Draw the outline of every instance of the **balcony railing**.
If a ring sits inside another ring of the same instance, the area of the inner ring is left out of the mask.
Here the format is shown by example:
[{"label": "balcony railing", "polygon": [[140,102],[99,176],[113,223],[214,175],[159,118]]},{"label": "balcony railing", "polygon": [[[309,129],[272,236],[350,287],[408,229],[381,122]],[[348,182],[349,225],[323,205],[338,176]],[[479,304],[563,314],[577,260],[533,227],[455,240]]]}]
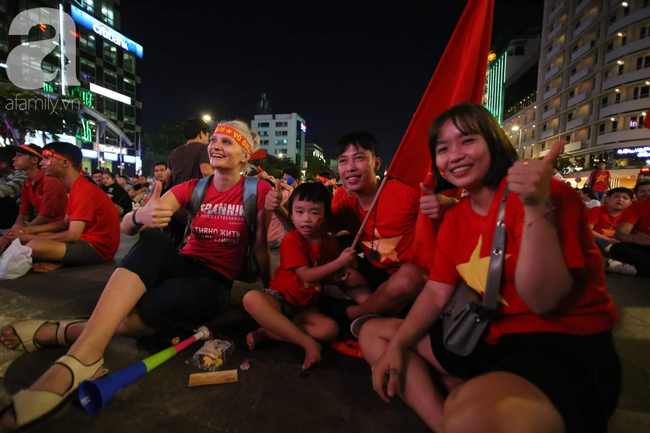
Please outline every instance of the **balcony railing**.
[{"label": "balcony railing", "polygon": [[626,27],[637,22],[645,19],[650,17],[650,7],[644,7],[646,8],[639,9],[631,13],[627,16],[619,19],[608,27],[608,36],[613,34]]},{"label": "balcony railing", "polygon": [[559,65],[558,65],[549,70],[545,75],[545,80],[548,80],[554,76],[558,73],[560,69]]},{"label": "balcony railing", "polygon": [[607,80],[603,82],[602,86],[602,90],[610,89],[626,83],[644,80],[650,79],[650,68],[644,68],[616,76]]},{"label": "balcony railing", "polygon": [[556,108],[552,108],[548,110],[542,113],[542,120],[545,120],[552,116],[556,113]]},{"label": "balcony railing", "polygon": [[609,117],[616,114],[637,111],[650,110],[650,98],[641,98],[634,100],[628,100],[623,102],[611,104],[605,107],[600,109],[600,118],[604,118]]},{"label": "balcony railing", "polygon": [[569,80],[569,84],[572,85],[588,75],[589,69],[588,67],[584,67],[584,68],[578,71],[572,76],[571,76]]},{"label": "balcony railing", "polygon": [[555,18],[563,8],[564,8],[565,4],[564,2],[561,2],[550,12],[549,16],[549,20],[551,20]]},{"label": "balcony railing", "polygon": [[616,59],[635,52],[645,49],[650,47],[650,38],[645,38],[643,39],[638,39],[615,49],[605,55],[605,63],[608,63]]},{"label": "balcony railing", "polygon": [[575,29],[573,35],[574,38],[583,33],[586,29],[590,27],[593,23],[594,22],[593,17],[589,17],[584,21],[576,28]]},{"label": "balcony railing", "polygon": [[562,24],[559,24],[549,32],[548,37],[549,42],[554,37],[562,30],[563,26]]},{"label": "balcony railing", "polygon": [[545,130],[547,131],[542,132],[541,137],[541,139],[544,139],[549,137],[555,134],[555,129],[553,128],[549,129]]},{"label": "balcony railing", "polygon": [[638,129],[631,129],[618,131],[600,135],[597,139],[597,145],[626,141],[645,140],[650,139],[650,129],[644,128]]},{"label": "balcony railing", "polygon": [[585,100],[586,98],[586,92],[581,92],[580,94],[576,95],[568,100],[567,103],[567,108],[571,107]]},{"label": "balcony railing", "polygon": [[566,130],[574,129],[575,128],[582,125],[584,122],[584,117],[582,116],[579,117],[574,119],[566,123]]},{"label": "balcony railing", "polygon": [[557,94],[559,88],[555,87],[544,93],[544,101],[548,100],[550,98],[556,94]]},{"label": "balcony railing", "polygon": [[580,58],[583,55],[589,51],[594,45],[594,41],[590,41],[590,42],[585,44],[572,53],[571,58],[571,62],[573,62]]}]

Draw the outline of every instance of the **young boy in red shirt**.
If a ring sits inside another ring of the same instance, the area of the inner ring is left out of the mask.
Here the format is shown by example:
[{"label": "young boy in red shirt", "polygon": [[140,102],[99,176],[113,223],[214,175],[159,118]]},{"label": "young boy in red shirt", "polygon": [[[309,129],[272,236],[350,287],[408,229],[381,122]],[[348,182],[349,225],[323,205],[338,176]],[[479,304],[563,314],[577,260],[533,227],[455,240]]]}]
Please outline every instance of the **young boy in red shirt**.
[{"label": "young boy in red shirt", "polygon": [[[342,274],[344,269],[354,263],[356,256],[355,252],[346,248],[337,259],[338,251],[337,244],[334,238],[321,229],[323,221],[330,216],[330,197],[326,187],[318,183],[305,183],[298,186],[292,194],[289,205],[292,219],[296,229],[286,235],[280,247],[281,263],[268,289],[248,292],[243,299],[244,308],[261,325],[259,329],[247,335],[247,347],[252,350],[256,343],[268,339],[292,342],[302,347],[306,353],[302,369],[308,369],[321,360],[321,344],[317,341],[328,341],[335,338],[339,330],[337,323],[315,309],[320,298],[322,282],[334,275],[338,280],[347,278]],[[354,269],[347,269],[345,273],[353,273]]]},{"label": "young boy in red shirt", "polygon": [[54,270],[64,265],[80,265],[99,264],[111,261],[119,247],[120,239],[120,230],[118,213],[110,198],[94,183],[81,175],[80,168],[82,160],[81,150],[73,144],[61,142],[53,142],[46,145],[43,150],[43,159],[40,163],[45,175],[58,178],[69,192],[69,198],[65,218],[57,221],[12,231],[11,238],[18,238],[32,249],[32,257],[35,263],[32,269],[36,272],[46,272]]},{"label": "young boy in red shirt", "polygon": [[621,216],[624,210],[631,204],[633,196],[633,192],[626,188],[615,188],[607,192],[608,201],[606,205],[591,208],[588,212],[588,222],[595,238],[596,243],[602,253],[608,253],[612,244],[620,242],[614,236]]},{"label": "young boy in red shirt", "polygon": [[[620,242],[612,246],[611,251],[614,260],[622,263],[629,267],[633,271],[627,272],[630,275],[636,275],[644,277],[650,277],[650,198],[645,198],[633,203],[622,215],[616,233],[616,238]],[[635,188],[638,197],[638,188]]]}]

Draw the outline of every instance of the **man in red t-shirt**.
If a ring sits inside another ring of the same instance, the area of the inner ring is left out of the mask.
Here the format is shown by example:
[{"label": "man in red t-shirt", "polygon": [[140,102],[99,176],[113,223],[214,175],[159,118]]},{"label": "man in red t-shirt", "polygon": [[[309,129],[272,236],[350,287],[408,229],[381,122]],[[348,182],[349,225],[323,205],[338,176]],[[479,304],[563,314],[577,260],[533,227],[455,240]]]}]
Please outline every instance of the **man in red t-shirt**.
[{"label": "man in red t-shirt", "polygon": [[621,242],[613,245],[610,252],[616,261],[633,266],[635,273],[629,273],[645,277],[650,277],[650,199],[645,199],[634,203],[625,210],[621,217],[616,233],[616,239]]},{"label": "man in red t-shirt", "polygon": [[[21,204],[19,214],[11,229],[20,230],[28,226],[36,226],[64,218],[68,199],[67,192],[63,184],[57,179],[45,176],[41,170],[39,164],[42,158],[40,147],[32,144],[26,144],[20,146],[12,147],[16,153],[13,159],[14,168],[25,172],[27,178],[23,184],[21,195]],[[4,251],[10,243],[9,237],[1,237],[0,242],[0,251]]]},{"label": "man in red t-shirt", "polygon": [[10,236],[19,239],[32,249],[32,257],[35,263],[32,269],[36,272],[46,272],[54,270],[64,265],[84,265],[105,263],[112,260],[119,246],[120,238],[119,215],[110,198],[93,182],[80,175],[80,167],[82,159],[81,150],[72,143],[54,142],[45,146],[42,153],[43,159],[40,164],[45,175],[58,178],[69,192],[69,197],[65,218],[45,224],[11,231]]},{"label": "man in red t-shirt", "polygon": [[595,238],[596,243],[602,253],[608,253],[610,249],[611,245],[619,242],[615,237],[616,229],[621,216],[624,210],[631,204],[633,196],[632,191],[626,188],[617,188],[607,191],[608,200],[606,205],[591,208],[588,212],[588,222]]},{"label": "man in red t-shirt", "polygon": [[610,172],[605,170],[606,164],[603,160],[597,164],[597,170],[593,171],[584,185],[591,188],[596,195],[599,201],[603,204],[605,193],[610,189],[610,182],[611,176]]}]

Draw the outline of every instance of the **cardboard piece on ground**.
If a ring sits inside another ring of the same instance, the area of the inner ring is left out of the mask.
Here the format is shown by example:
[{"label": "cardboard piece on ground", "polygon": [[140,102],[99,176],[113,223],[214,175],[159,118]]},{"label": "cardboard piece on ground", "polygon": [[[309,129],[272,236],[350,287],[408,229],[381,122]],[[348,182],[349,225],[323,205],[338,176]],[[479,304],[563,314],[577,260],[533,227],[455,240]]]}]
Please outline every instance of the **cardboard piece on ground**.
[{"label": "cardboard piece on ground", "polygon": [[192,387],[206,385],[218,384],[231,383],[238,382],[238,374],[237,370],[229,370],[225,371],[221,371],[205,373],[196,373],[190,375],[189,380],[188,387]]}]

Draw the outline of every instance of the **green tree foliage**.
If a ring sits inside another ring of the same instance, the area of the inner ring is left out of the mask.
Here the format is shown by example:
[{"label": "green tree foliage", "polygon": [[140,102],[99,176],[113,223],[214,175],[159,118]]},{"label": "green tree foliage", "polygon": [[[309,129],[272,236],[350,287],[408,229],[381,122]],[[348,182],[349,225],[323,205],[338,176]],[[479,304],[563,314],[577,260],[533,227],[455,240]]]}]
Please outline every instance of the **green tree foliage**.
[{"label": "green tree foliage", "polygon": [[24,144],[27,133],[33,135],[35,130],[42,131],[53,135],[62,134],[76,135],[81,127],[82,101],[75,97],[51,94],[43,94],[24,90],[9,84],[1,84],[0,89],[0,115],[8,136],[18,144]]},{"label": "green tree foliage", "polygon": [[305,173],[306,178],[311,178],[315,179],[317,175],[321,173],[326,171],[330,171],[329,167],[327,163],[321,159],[313,156],[309,156],[311,157],[306,158],[307,163],[306,174]]},{"label": "green tree foliage", "polygon": [[284,170],[288,168],[300,169],[291,159],[287,158],[278,158],[270,155],[263,159],[252,161],[255,166],[260,166],[264,171],[273,176],[277,178],[282,176]]},{"label": "green tree foliage", "polygon": [[148,175],[153,174],[153,165],[158,162],[167,162],[170,151],[186,143],[183,134],[181,125],[164,125],[155,133],[145,133],[142,140],[142,150],[143,172]]}]

